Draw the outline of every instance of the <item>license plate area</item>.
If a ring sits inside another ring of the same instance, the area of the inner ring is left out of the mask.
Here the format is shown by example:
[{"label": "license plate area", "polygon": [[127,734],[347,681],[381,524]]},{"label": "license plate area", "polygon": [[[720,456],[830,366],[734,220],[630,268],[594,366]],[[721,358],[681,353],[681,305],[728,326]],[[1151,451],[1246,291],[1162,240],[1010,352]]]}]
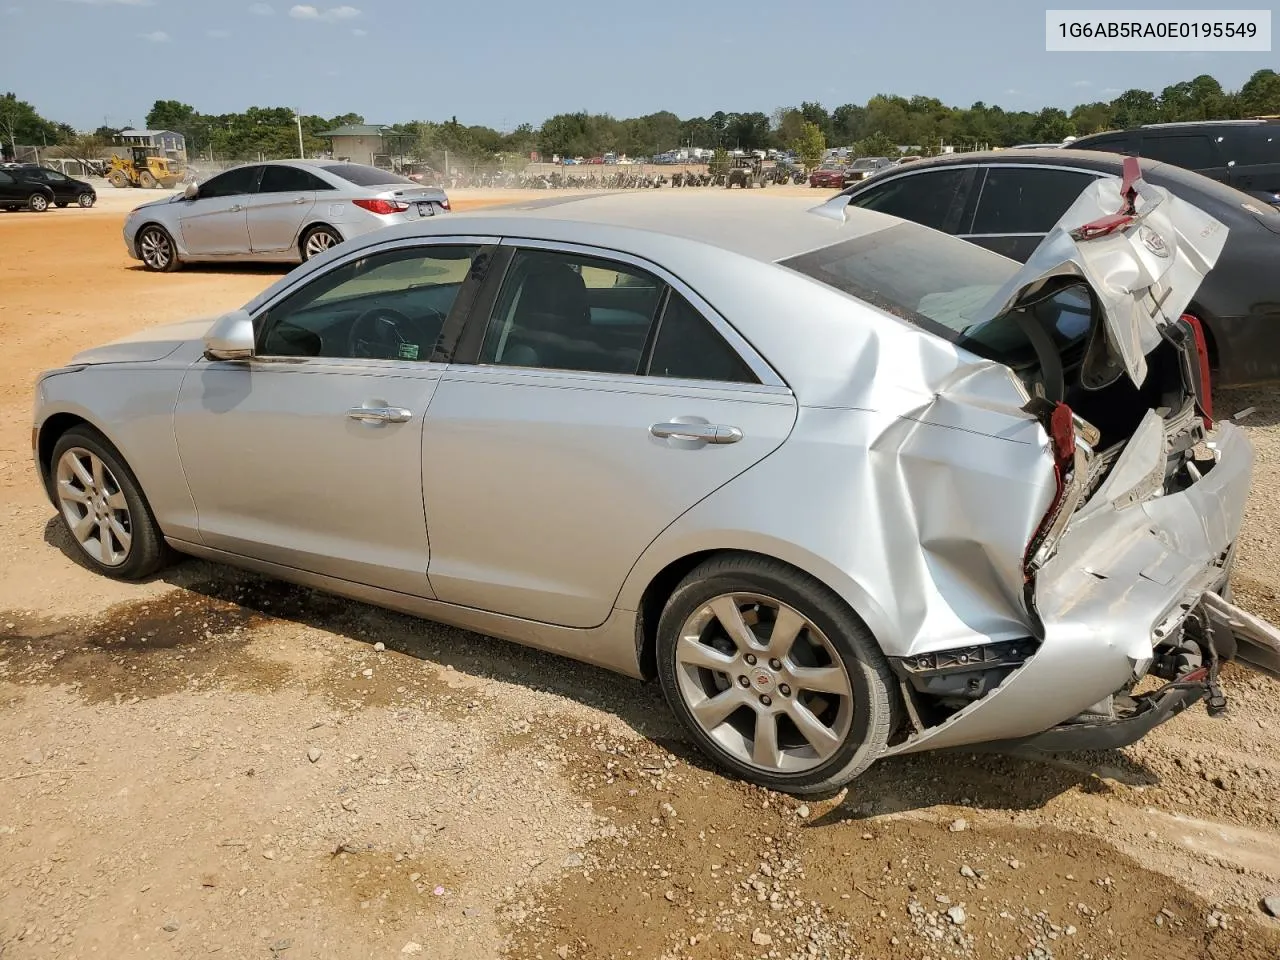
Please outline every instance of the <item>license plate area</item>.
[{"label": "license plate area", "polygon": [[434,215],[434,204],[429,201],[419,201],[416,205],[419,216],[424,217],[429,217]]}]

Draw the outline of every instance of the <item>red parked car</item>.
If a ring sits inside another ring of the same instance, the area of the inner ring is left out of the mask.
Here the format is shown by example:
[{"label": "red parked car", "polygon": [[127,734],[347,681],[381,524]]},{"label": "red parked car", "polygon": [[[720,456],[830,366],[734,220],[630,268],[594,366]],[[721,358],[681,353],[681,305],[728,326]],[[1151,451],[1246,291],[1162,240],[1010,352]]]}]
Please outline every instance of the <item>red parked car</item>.
[{"label": "red parked car", "polygon": [[844,186],[844,169],[842,165],[830,163],[824,163],[809,174],[809,186],[815,188],[823,187],[841,190]]}]

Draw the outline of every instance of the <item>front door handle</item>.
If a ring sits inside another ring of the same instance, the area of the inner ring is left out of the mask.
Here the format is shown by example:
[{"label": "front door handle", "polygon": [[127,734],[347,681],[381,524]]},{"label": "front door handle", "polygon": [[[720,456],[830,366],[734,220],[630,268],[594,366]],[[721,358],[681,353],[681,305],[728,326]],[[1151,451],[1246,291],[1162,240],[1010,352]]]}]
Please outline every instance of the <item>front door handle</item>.
[{"label": "front door handle", "polygon": [[230,212],[239,212],[245,209],[245,207],[239,204],[235,204],[230,208]]},{"label": "front door handle", "polygon": [[347,416],[352,419],[364,422],[383,423],[397,423],[409,421],[413,415],[411,411],[404,408],[385,406],[362,406],[350,408],[347,412]]},{"label": "front door handle", "polygon": [[712,444],[728,444],[738,442],[744,435],[740,428],[731,426],[701,423],[666,422],[652,424],[648,431],[656,438],[699,441]]},{"label": "front door handle", "polygon": [[304,197],[299,197],[292,201],[296,204],[303,204],[307,202],[307,199]]}]

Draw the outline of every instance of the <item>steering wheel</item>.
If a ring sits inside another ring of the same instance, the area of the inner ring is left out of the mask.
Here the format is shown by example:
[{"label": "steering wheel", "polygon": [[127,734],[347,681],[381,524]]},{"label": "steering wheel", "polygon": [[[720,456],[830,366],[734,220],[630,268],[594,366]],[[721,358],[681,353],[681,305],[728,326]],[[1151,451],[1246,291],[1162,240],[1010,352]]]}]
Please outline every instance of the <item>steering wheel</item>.
[{"label": "steering wheel", "polygon": [[[358,315],[351,325],[348,340],[348,355],[354,358],[424,360],[429,358],[420,354],[422,350],[430,351],[435,343],[425,344],[420,342],[423,323],[415,321],[399,311],[385,306],[375,306]],[[439,312],[432,310],[431,315],[443,324],[444,318]]]}]

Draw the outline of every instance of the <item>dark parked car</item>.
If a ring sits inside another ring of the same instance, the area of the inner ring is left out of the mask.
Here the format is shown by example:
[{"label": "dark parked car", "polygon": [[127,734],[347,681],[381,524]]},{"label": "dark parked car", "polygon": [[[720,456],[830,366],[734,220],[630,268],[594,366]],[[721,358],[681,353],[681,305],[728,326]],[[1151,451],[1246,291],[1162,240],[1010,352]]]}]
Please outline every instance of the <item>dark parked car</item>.
[{"label": "dark parked car", "polygon": [[[914,221],[965,239],[1024,263],[1093,177],[1121,177],[1125,157],[1115,154],[1064,149],[958,154],[919,160],[846,190],[830,203],[848,203]],[[1280,210],[1219,182],[1169,164],[1144,159],[1140,161],[1144,179],[1197,206],[1227,226],[1229,233],[1225,249],[1197,292],[1189,310],[1203,323],[1216,384],[1231,385],[1280,378],[1280,231]]]},{"label": "dark parked car", "polygon": [[55,202],[53,191],[48,184],[31,180],[24,176],[20,168],[12,165],[0,166],[0,207],[9,211],[15,211],[24,207],[33,211],[42,212]]},{"label": "dark parked car", "polygon": [[884,169],[894,166],[894,161],[886,157],[866,157],[857,159],[843,169],[842,186],[849,186],[866,179]]},{"label": "dark parked car", "polygon": [[1155,124],[1133,129],[1096,134],[1080,138],[1071,143],[1071,149],[1093,150],[1133,155],[1182,167],[1222,182],[1274,204],[1280,204],[1280,121],[1272,119],[1192,122]]},{"label": "dark parked car", "polygon": [[85,208],[92,207],[97,199],[96,191],[92,185],[84,181],[69,177],[55,169],[34,165],[23,165],[16,168],[18,175],[26,179],[46,184],[52,192],[55,204],[59,207],[65,207],[74,203]]}]

